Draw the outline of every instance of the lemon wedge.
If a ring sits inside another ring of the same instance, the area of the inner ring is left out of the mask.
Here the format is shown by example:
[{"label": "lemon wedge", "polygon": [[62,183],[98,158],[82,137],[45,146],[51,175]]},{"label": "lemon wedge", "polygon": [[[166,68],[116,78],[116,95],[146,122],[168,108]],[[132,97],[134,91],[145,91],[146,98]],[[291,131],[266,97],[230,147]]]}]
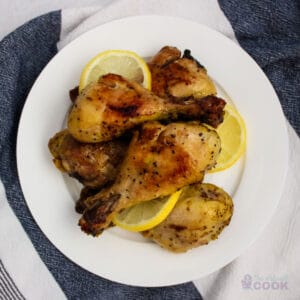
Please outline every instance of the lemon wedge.
[{"label": "lemon wedge", "polygon": [[79,85],[79,91],[83,90],[88,84],[92,82],[96,82],[100,77],[106,74],[111,73],[117,74],[122,76],[129,80],[136,81],[141,84],[147,89],[151,89],[151,73],[147,64],[142,58],[133,51],[123,50],[108,50],[98,54],[87,63],[84,68],[81,74]]},{"label": "lemon wedge", "polygon": [[180,196],[182,190],[179,190],[171,195],[163,198],[142,202],[127,209],[115,215],[113,220],[114,224],[124,229],[135,232],[144,231],[154,227],[166,219],[174,207]]},{"label": "lemon wedge", "polygon": [[238,112],[232,105],[226,104],[225,109],[224,121],[219,126],[216,130],[220,137],[221,141],[221,151],[219,156],[215,167],[209,171],[211,173],[221,171],[229,168],[242,156],[245,151],[246,147],[246,126],[244,120]]}]

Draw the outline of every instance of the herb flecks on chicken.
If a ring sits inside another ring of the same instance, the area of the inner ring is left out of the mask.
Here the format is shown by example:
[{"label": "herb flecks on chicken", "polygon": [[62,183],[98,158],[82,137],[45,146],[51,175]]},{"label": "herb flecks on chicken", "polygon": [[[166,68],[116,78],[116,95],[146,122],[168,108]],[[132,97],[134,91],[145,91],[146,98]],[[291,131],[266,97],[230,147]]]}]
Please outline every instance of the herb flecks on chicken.
[{"label": "herb flecks on chicken", "polygon": [[151,239],[162,247],[173,252],[185,252],[190,249],[198,246],[207,244],[211,241],[217,239],[222,230],[230,223],[233,211],[233,203],[231,197],[222,189],[212,184],[197,183],[190,186],[185,187],[182,192],[179,200],[170,214],[164,221],[157,226],[149,230],[142,233],[144,237]]},{"label": "herb flecks on chicken", "polygon": [[69,131],[78,141],[92,143],[111,140],[116,137],[120,136],[129,130],[147,121],[160,120],[174,120],[182,118],[186,120],[197,120],[205,122],[214,127],[223,121],[223,109],[226,103],[223,99],[212,96],[206,97],[202,99],[189,99],[188,101],[176,102],[169,99],[164,99],[157,96],[137,83],[126,79],[118,75],[113,74],[109,74],[100,78],[97,83],[92,83],[85,88],[76,100],[70,112],[68,119],[68,127]]},{"label": "herb flecks on chicken", "polygon": [[200,99],[207,96],[216,95],[216,89],[213,82],[209,77],[205,68],[197,61],[192,57],[189,51],[186,50],[182,58],[181,53],[176,47],[165,46],[152,58],[149,64],[152,76],[152,91],[161,98],[177,100],[184,99]]},{"label": "herb flecks on chicken", "polygon": [[107,142],[90,144],[86,143],[81,143],[76,140],[69,134],[68,130],[64,130],[59,132],[49,140],[48,146],[53,158],[54,163],[59,170],[63,172],[67,172],[70,176],[75,178],[80,181],[83,185],[93,188],[99,188],[114,181],[118,172],[118,168],[125,155],[129,142],[125,139],[117,139]]},{"label": "herb flecks on chicken", "polygon": [[110,225],[114,213],[120,212],[123,209],[143,201],[147,201],[172,194],[177,190],[185,186],[193,183],[202,181],[205,171],[211,168],[215,165],[217,157],[220,151],[220,140],[216,132],[207,128],[198,122],[178,123],[172,123],[166,126],[156,122],[149,122],[144,124],[140,131],[136,131],[130,145],[115,182],[111,187],[89,198],[85,202],[85,207],[89,207],[85,211],[79,223],[83,231],[93,235],[97,235]]}]

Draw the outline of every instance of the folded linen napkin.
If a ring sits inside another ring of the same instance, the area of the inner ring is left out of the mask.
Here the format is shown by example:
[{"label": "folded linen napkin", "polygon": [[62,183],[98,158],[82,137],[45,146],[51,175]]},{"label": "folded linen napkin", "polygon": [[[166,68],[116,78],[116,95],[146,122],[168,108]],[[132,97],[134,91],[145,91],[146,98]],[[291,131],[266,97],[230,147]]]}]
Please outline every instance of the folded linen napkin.
[{"label": "folded linen napkin", "polygon": [[[220,1],[220,7],[216,1],[198,1],[190,0],[188,7],[185,1],[156,1],[119,0],[108,3],[98,8],[87,8],[50,13],[33,20],[18,29],[0,42],[0,171],[1,180],[4,184],[6,196],[0,192],[0,256],[3,273],[0,272],[0,294],[2,298],[55,299],[71,298],[78,299],[178,299],[201,299],[200,295],[192,283],[162,288],[137,288],[114,283],[87,272],[70,261],[58,251],[54,247],[42,233],[32,218],[24,201],[17,175],[15,156],[16,133],[19,117],[27,94],[35,79],[49,60],[57,51],[56,43],[61,48],[81,33],[100,24],[125,16],[144,14],[159,14],[179,16],[203,23],[235,40],[235,35],[240,44],[251,54],[264,69],[276,88],[285,112],[290,121],[299,134],[300,121],[299,108],[299,47],[299,37],[296,1],[290,1],[279,8],[273,5],[274,1],[250,1],[240,6],[238,1]],[[300,165],[299,151],[300,151],[299,139],[292,128],[288,125],[291,144],[288,181],[276,214],[260,239],[243,255],[225,268],[195,282],[204,299],[227,299],[231,298],[256,299],[295,299],[300,296],[296,272],[300,260],[295,256],[300,246],[295,237],[300,230],[300,225],[297,219],[299,212],[297,201],[299,197],[299,176],[296,171]],[[270,275],[275,276],[282,289],[263,289],[262,285]],[[249,285],[249,276],[244,281],[246,275],[251,276],[250,289],[244,287],[242,281]],[[260,282],[260,289],[255,289],[253,283]],[[22,225],[22,228],[14,216],[12,209]],[[24,261],[28,262],[28,267],[24,266]],[[290,12],[289,7],[296,8]],[[7,206],[7,199],[11,207]]]}]

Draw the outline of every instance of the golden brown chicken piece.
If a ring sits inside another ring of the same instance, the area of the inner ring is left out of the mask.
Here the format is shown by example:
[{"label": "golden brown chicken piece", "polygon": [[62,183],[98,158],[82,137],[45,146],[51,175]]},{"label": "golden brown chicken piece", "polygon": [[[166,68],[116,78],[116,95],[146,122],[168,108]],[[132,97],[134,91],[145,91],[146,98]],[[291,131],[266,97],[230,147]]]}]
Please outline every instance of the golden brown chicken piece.
[{"label": "golden brown chicken piece", "polygon": [[222,231],[230,222],[233,211],[233,203],[231,197],[222,189],[214,185],[197,183],[193,185],[185,187],[182,192],[181,196],[170,215],[161,223],[157,226],[147,231],[143,232],[143,236],[151,239],[165,249],[175,252],[185,252],[190,249],[198,246],[207,244],[212,240],[216,240]]},{"label": "golden brown chicken piece", "polygon": [[68,119],[68,128],[70,133],[79,141],[92,143],[111,140],[121,135],[128,130],[147,121],[169,119],[177,119],[180,117],[199,120],[215,127],[223,121],[223,109],[225,105],[225,101],[219,98],[212,96],[199,100],[193,100],[180,103],[175,103],[169,100],[163,99],[158,97],[135,82],[131,82],[118,75],[109,74],[100,78],[98,83],[93,83],[87,86],[77,98],[70,112]]},{"label": "golden brown chicken piece", "polygon": [[198,122],[182,123],[172,123],[166,126],[160,124],[156,122],[145,123],[139,133],[135,132],[126,156],[122,164],[115,182],[110,188],[101,191],[94,196],[87,198],[84,205],[88,208],[84,213],[79,223],[84,232],[94,235],[98,235],[111,224],[113,214],[140,202],[149,200],[169,195],[186,185],[201,181],[205,171],[211,168],[215,165],[216,159],[220,151],[220,141],[219,137],[215,131],[209,129]]},{"label": "golden brown chicken piece", "polygon": [[200,99],[207,96],[216,94],[216,89],[212,81],[207,74],[206,69],[202,66],[190,55],[190,51],[187,49],[181,59],[181,53],[176,47],[165,46],[155,55],[149,63],[149,65],[152,75],[152,91],[160,97],[167,99],[172,99],[193,98]]},{"label": "golden brown chicken piece", "polygon": [[65,130],[58,133],[49,140],[49,149],[54,158],[53,160],[57,168],[62,171],[79,180],[84,185],[94,188],[98,188],[112,182],[116,177],[118,170],[118,168],[126,153],[129,143],[129,142],[124,139],[118,139],[108,142],[91,144],[81,143],[74,139],[67,130]]},{"label": "golden brown chicken piece", "polygon": [[178,48],[170,46],[164,46],[164,47],[160,49],[160,51],[153,56],[149,63],[150,68],[154,68],[159,67],[157,68],[162,68],[168,65],[168,64],[177,60],[180,59],[181,55],[181,51]]}]

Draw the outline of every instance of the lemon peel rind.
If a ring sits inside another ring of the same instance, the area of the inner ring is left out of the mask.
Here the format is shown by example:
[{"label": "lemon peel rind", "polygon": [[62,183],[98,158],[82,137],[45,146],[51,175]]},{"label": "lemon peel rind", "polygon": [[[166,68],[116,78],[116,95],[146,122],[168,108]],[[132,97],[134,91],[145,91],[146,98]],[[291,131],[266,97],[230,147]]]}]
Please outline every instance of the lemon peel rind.
[{"label": "lemon peel rind", "polygon": [[235,154],[231,160],[229,160],[225,163],[220,165],[216,165],[215,167],[208,171],[208,173],[215,173],[226,170],[230,168],[243,156],[246,151],[247,139],[247,134],[246,125],[244,120],[237,110],[233,105],[226,104],[225,111],[226,111],[231,115],[235,117],[240,125],[242,136],[241,134],[241,139],[243,142],[240,146],[238,150]]},{"label": "lemon peel rind", "polygon": [[79,92],[81,92],[88,84],[88,74],[96,67],[98,62],[105,57],[108,57],[109,55],[120,56],[125,56],[125,54],[130,57],[134,58],[138,63],[140,68],[141,68],[144,78],[142,85],[146,88],[150,90],[151,90],[152,81],[151,74],[150,70],[147,64],[142,57],[141,58],[138,54],[133,51],[129,50],[106,50],[104,51],[99,53],[92,58],[84,67],[80,77],[79,84]]},{"label": "lemon peel rind", "polygon": [[181,195],[182,189],[180,189],[171,195],[158,214],[157,214],[146,222],[139,224],[129,225],[118,220],[117,215],[113,218],[113,223],[119,227],[126,230],[134,232],[139,232],[143,231],[148,230],[156,226],[165,220],[171,212],[176,204]]}]

